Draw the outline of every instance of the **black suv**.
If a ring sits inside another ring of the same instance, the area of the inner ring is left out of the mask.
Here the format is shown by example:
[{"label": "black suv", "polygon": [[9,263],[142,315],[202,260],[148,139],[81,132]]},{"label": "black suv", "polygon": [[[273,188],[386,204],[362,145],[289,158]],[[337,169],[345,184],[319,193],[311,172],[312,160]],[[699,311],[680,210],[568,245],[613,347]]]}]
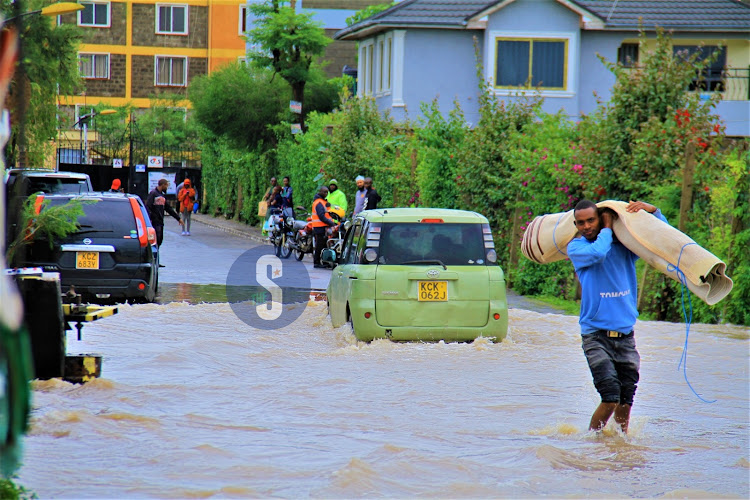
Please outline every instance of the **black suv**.
[{"label": "black suv", "polygon": [[63,205],[73,199],[84,201],[83,207],[85,215],[78,219],[79,230],[62,239],[53,242],[52,249],[46,239],[35,240],[14,263],[17,267],[42,267],[45,271],[60,272],[62,292],[68,292],[70,285],[89,302],[127,300],[153,302],[158,288],[158,260],[155,243],[156,235],[141,199],[137,196],[120,193],[106,193],[93,192],[80,195],[39,194],[43,203],[37,203],[38,210],[45,210],[47,200],[50,206]]},{"label": "black suv", "polygon": [[11,169],[6,172],[4,181],[6,193],[6,243],[14,240],[17,234],[19,218],[23,204],[30,195],[39,192],[50,194],[81,194],[93,191],[92,185],[89,176],[83,173],[67,172],[39,169]]}]

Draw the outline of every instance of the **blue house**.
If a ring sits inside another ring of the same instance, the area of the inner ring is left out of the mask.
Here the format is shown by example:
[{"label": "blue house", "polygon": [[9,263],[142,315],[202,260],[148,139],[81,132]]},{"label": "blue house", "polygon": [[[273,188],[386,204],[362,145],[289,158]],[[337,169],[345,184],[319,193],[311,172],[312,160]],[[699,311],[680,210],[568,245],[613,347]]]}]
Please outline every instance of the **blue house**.
[{"label": "blue house", "polygon": [[701,87],[692,89],[703,94],[720,93],[722,99],[716,110],[724,122],[728,136],[750,136],[750,5],[737,0],[406,0],[378,14],[337,32],[334,39],[358,41],[358,94],[374,97],[381,110],[388,110],[397,121],[418,117],[420,103],[436,99],[444,113],[459,102],[470,124],[478,120],[478,82],[475,46],[483,66],[483,76],[493,93],[504,100],[518,99],[525,94],[542,95],[546,112],[563,111],[573,119],[596,110],[597,98],[609,100],[615,77],[596,56],[629,64],[637,64],[639,23],[654,40],[656,26],[671,32],[675,52],[720,51],[716,63],[706,71]]}]

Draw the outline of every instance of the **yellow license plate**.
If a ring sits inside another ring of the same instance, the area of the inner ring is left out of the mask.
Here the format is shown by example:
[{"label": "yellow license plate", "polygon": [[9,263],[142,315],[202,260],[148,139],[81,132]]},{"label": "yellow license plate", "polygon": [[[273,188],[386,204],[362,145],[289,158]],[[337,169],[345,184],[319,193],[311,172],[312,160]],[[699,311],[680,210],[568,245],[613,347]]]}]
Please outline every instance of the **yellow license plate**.
[{"label": "yellow license plate", "polygon": [[76,252],[76,269],[99,269],[99,252]]},{"label": "yellow license plate", "polygon": [[447,285],[447,281],[418,281],[418,301],[448,301]]}]

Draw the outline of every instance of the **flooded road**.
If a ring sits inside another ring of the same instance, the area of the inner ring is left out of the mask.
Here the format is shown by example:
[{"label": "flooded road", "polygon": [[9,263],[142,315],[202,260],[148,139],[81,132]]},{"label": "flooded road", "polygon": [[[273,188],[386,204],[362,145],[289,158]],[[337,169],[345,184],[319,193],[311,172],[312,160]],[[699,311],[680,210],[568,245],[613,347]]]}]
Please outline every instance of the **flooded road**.
[{"label": "flooded road", "polygon": [[[587,432],[589,418],[598,401],[580,345],[577,317],[510,309],[510,334],[503,343],[431,344],[357,343],[348,327],[331,329],[324,302],[310,302],[301,317],[282,331],[257,330],[239,320],[222,300],[220,280],[203,290],[213,303],[191,304],[195,288],[173,281],[165,286],[165,304],[122,306],[118,315],[84,326],[82,343],[68,336],[69,352],[103,353],[102,378],[79,387],[59,380],[34,382],[34,411],[18,482],[42,498],[197,498],[216,497],[343,498],[368,497],[412,498],[585,497],[750,497],[749,329],[731,326],[697,325],[691,326],[687,375],[698,393],[716,403],[703,403],[691,393],[678,366],[685,337],[684,325],[641,321],[635,328],[643,367],[629,434],[626,438],[609,428],[599,435]],[[200,258],[200,239],[180,241],[172,235],[165,253],[178,260],[183,244]],[[166,262],[176,275],[179,262]],[[196,282],[212,283],[207,273]]]},{"label": "flooded road", "polygon": [[601,437],[585,431],[597,399],[580,346],[576,318],[512,309],[510,338],[503,343],[431,344],[357,343],[347,328],[331,329],[323,302],[311,303],[300,319],[284,331],[258,331],[237,320],[227,304],[122,306],[119,316],[85,327],[84,342],[74,344],[83,352],[104,352],[103,378],[80,387],[56,380],[35,383],[33,422],[19,481],[43,498],[145,497],[284,497],[350,498],[363,496],[465,498],[552,496],[748,496],[748,330],[738,327],[693,325],[688,372],[695,389],[715,404],[702,403],[691,393],[677,367],[685,334],[681,325],[646,322],[636,326],[643,369],[629,436],[622,438],[610,429]]}]

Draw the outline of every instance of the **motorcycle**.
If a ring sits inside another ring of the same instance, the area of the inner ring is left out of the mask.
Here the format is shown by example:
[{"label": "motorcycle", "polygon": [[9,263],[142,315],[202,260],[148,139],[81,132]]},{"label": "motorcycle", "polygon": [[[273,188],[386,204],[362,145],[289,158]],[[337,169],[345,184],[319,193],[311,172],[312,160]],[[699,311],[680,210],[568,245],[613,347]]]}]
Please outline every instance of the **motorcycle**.
[{"label": "motorcycle", "polygon": [[[294,228],[295,228],[294,237],[291,241],[293,248],[296,260],[301,261],[303,260],[305,254],[309,253],[312,254],[314,250],[314,240],[312,222],[311,216],[308,213],[304,221],[295,221]],[[297,208],[302,209],[302,207]]]},{"label": "motorcycle", "polygon": [[274,247],[274,252],[277,257],[287,258],[291,255],[292,249],[289,244],[290,239],[293,232],[294,219],[292,209],[287,207],[270,216],[270,229],[268,238]]}]

